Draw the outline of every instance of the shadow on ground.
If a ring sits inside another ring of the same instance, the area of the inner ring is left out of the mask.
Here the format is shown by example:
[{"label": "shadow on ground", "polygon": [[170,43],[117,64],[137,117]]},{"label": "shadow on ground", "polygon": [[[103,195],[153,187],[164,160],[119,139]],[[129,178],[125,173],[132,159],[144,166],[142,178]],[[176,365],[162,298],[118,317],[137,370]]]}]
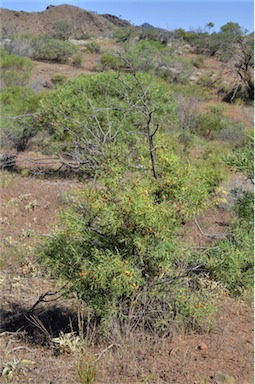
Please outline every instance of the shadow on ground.
[{"label": "shadow on ground", "polygon": [[33,311],[31,311],[18,303],[12,303],[8,309],[1,309],[1,323],[0,332],[8,332],[12,333],[19,332],[19,334],[24,334],[26,338],[30,343],[42,345],[49,344],[53,337],[58,337],[60,332],[61,331],[65,333],[73,331],[78,333],[78,326],[77,313],[73,312],[69,309],[55,305],[51,305],[50,307],[38,308]]}]

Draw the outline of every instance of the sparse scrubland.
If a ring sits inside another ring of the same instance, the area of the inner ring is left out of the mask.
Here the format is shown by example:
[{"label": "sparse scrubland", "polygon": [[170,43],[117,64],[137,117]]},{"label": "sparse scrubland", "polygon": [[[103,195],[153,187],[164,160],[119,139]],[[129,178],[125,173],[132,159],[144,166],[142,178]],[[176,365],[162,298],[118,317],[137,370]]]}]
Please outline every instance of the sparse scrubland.
[{"label": "sparse scrubland", "polygon": [[[115,27],[106,40],[91,35],[73,36],[74,24],[67,20],[57,22],[51,36],[37,36],[2,30],[1,67],[1,155],[2,193],[1,282],[3,288],[2,322],[3,358],[2,378],[7,383],[190,383],[217,383],[221,374],[228,383],[252,383],[252,351],[251,316],[253,297],[253,115],[254,81],[253,34],[247,35],[239,25],[231,22],[221,27],[220,32],[209,33],[214,23],[209,23],[204,31],[146,29],[131,26]],[[244,312],[249,319],[247,327],[235,335],[235,328]],[[48,68],[50,79],[40,79],[44,68]],[[240,362],[230,351],[238,349]],[[206,359],[199,370],[195,361]],[[53,369],[61,365],[62,373]],[[70,69],[77,75],[69,77]]]}]

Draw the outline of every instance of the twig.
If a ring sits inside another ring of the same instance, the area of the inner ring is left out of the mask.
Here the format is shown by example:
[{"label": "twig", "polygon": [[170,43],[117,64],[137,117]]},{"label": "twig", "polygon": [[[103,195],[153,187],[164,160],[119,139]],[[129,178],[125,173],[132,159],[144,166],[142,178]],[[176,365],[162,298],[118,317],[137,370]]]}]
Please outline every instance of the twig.
[{"label": "twig", "polygon": [[200,232],[202,236],[207,237],[218,239],[222,239],[226,238],[229,234],[230,233],[214,234],[208,234],[203,231],[196,219],[196,217],[194,220],[196,225]]},{"label": "twig", "polygon": [[112,344],[110,345],[98,354],[96,354],[97,357],[96,362],[99,361],[99,360],[103,355],[105,353],[109,350],[115,346],[118,347],[122,346],[119,344]]},{"label": "twig", "polygon": [[0,333],[0,337],[8,336],[13,335],[17,335],[18,333],[18,331],[14,332],[5,331]]},{"label": "twig", "polygon": [[0,118],[10,120],[16,120],[28,117],[34,117],[38,116],[38,113],[27,113],[29,114],[25,114],[12,117],[10,116],[0,115]]},{"label": "twig", "polygon": [[54,296],[60,293],[67,285],[66,283],[61,289],[55,292],[51,292],[49,291],[41,295],[40,296],[34,305],[28,310],[28,314],[32,313],[35,308],[39,303],[44,302],[50,302],[58,300],[63,294],[63,293],[56,297],[52,299],[48,300],[45,299],[45,297],[50,296]]},{"label": "twig", "polygon": [[15,351],[19,350],[24,349],[30,352],[32,352],[34,351],[29,348],[25,346],[20,346],[16,347],[7,353],[9,354]]}]

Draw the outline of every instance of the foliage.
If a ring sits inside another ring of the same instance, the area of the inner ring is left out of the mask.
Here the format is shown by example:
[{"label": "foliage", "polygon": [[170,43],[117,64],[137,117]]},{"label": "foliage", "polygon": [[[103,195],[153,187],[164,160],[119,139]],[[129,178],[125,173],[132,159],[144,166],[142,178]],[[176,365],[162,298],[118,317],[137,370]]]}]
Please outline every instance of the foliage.
[{"label": "foliage", "polygon": [[53,342],[54,347],[59,353],[64,354],[69,354],[81,352],[84,350],[84,341],[78,336],[74,333],[73,332],[67,333],[63,333],[61,330],[59,337],[56,337],[52,339],[52,344]]},{"label": "foliage", "polygon": [[210,71],[212,72],[209,72],[200,76],[197,82],[197,83],[203,87],[210,89],[216,89],[219,84],[219,77],[214,71]]},{"label": "foliage", "polygon": [[29,365],[34,365],[35,363],[34,361],[17,358],[16,357],[11,361],[6,362],[8,363],[4,363],[4,367],[2,372],[2,376],[4,380],[5,383],[8,383],[17,382],[17,380],[25,380],[27,376],[27,372],[30,368]]},{"label": "foliage", "polygon": [[75,55],[74,55],[72,59],[72,64],[77,67],[81,67],[82,66],[83,58],[81,54],[80,53]]},{"label": "foliage", "polygon": [[55,32],[56,30],[55,37],[58,39],[65,40],[65,41],[69,39],[71,37],[73,30],[74,26],[74,22],[71,20],[59,20],[55,22],[54,26]]},{"label": "foliage", "polygon": [[136,70],[145,72],[153,69],[161,56],[169,55],[169,49],[165,48],[160,42],[152,40],[141,40],[132,45],[127,46],[126,51],[125,57],[132,65]]},{"label": "foliage", "polygon": [[[81,161],[83,167],[90,171],[95,170],[104,159],[107,145],[118,140],[121,149],[130,150],[132,160],[136,160],[136,149],[144,140],[143,134],[147,126],[141,111],[143,100],[142,90],[137,87],[137,82],[133,75],[125,74],[118,78],[114,72],[96,74],[94,77],[84,75],[66,83],[50,94],[41,104],[41,112],[38,121],[40,128],[48,131],[51,136],[47,143],[48,151],[51,144],[58,143],[60,151],[75,154],[74,158]],[[156,129],[158,123],[162,130],[169,127],[169,121],[174,125],[176,117],[176,103],[172,94],[169,90],[167,84],[158,82],[154,77],[140,73],[139,78],[145,90],[148,104],[153,111],[152,123]],[[166,122],[165,116],[169,116]]]},{"label": "foliage", "polygon": [[135,41],[129,44],[125,44],[122,52],[107,52],[102,55],[101,62],[103,68],[109,69],[128,71],[132,68],[136,71],[154,74],[170,83],[186,83],[192,72],[192,66],[190,60],[183,58],[174,56],[173,49],[165,46],[157,40],[143,40],[139,41]]},{"label": "foliage", "polygon": [[50,61],[61,63],[65,63],[67,62],[69,57],[70,57],[77,52],[77,47],[73,44],[71,42],[55,39],[47,39],[42,42],[42,44],[34,51],[33,56],[33,58],[37,60],[41,60]]},{"label": "foliage", "polygon": [[203,113],[199,113],[197,114],[196,125],[193,132],[194,133],[210,139],[216,138],[215,137],[215,135],[221,131],[223,129],[224,125],[224,116],[223,118],[224,107],[215,105],[210,107],[207,112]]},{"label": "foliage", "polygon": [[196,56],[193,60],[192,58],[191,62],[196,68],[203,68],[204,66],[204,57],[200,55]]},{"label": "foliage", "polygon": [[179,102],[179,108],[178,112],[179,122],[178,126],[182,133],[187,135],[187,138],[190,134],[199,136],[211,140],[219,138],[230,141],[234,143],[239,141],[243,134],[244,130],[243,126],[233,121],[229,118],[224,116],[224,107],[220,105],[215,105],[208,108],[206,112],[199,112],[195,100],[194,102],[194,97],[182,97],[178,96]]},{"label": "foliage", "polygon": [[115,55],[110,52],[105,52],[101,57],[101,63],[104,69],[108,70],[110,69],[117,70],[123,68],[123,63],[120,57],[119,57]]},{"label": "foliage", "polygon": [[86,44],[86,50],[91,53],[100,53],[101,47],[100,49],[100,45],[99,43],[95,41],[92,41]]},{"label": "foliage", "polygon": [[30,57],[34,54],[33,53],[37,47],[40,43],[41,39],[38,37],[31,35],[27,34],[23,35],[24,34],[20,35],[16,35],[12,37],[9,41],[4,44],[5,48],[10,54],[14,54],[20,56],[26,57]]},{"label": "foliage", "polygon": [[120,28],[117,28],[114,30],[112,35],[114,39],[116,39],[117,42],[124,42],[128,40],[132,37],[133,37],[134,33],[134,29],[129,27],[124,27]]},{"label": "foliage", "polygon": [[[181,253],[179,240],[176,234],[183,221],[187,220],[210,204],[210,192],[214,190],[214,182],[208,169],[183,163],[178,157],[169,151],[166,142],[166,137],[161,137],[157,143],[158,153],[157,161],[159,177],[157,181],[148,175],[137,172],[129,177],[124,170],[129,170],[127,158],[124,164],[116,158],[112,145],[101,169],[99,183],[91,186],[86,186],[67,200],[68,208],[63,214],[61,220],[61,229],[53,235],[53,239],[49,239],[41,251],[41,258],[54,276],[68,282],[69,290],[77,293],[78,297],[86,302],[94,315],[106,325],[112,317],[122,317],[127,320],[129,311],[133,308],[137,312],[136,319],[141,316],[142,301],[147,300],[158,314],[164,306],[169,308],[168,316],[174,316],[180,291],[183,287],[175,277],[183,273],[188,277],[187,264],[182,265],[178,260]],[[185,310],[180,301],[177,311],[185,317],[195,313],[192,309]],[[153,327],[159,324],[159,317],[149,317]],[[149,160],[141,155],[142,166],[148,164]],[[175,296],[167,294],[168,290],[175,292]],[[199,301],[194,295],[194,306]]]},{"label": "foliage", "polygon": [[67,76],[61,73],[58,73],[54,75],[53,76],[51,79],[52,82],[57,85],[63,84],[69,79],[66,77]]},{"label": "foliage", "polygon": [[80,384],[91,384],[95,383],[96,375],[96,362],[92,360],[89,360],[85,359],[79,363],[77,368],[77,372]]},{"label": "foliage", "polygon": [[[246,31],[242,29],[238,23],[228,22],[227,24],[223,25],[218,33],[214,32],[211,35],[207,32],[198,33],[192,32],[192,37],[189,42],[195,47],[196,53],[200,53],[205,54],[209,56],[218,56],[222,61],[226,62],[233,56],[233,52],[236,48],[236,44],[242,40],[245,35]],[[185,31],[184,34],[185,37]]]},{"label": "foliage", "polygon": [[238,198],[236,203],[234,209],[236,213],[241,220],[244,220],[249,224],[253,225],[254,213],[254,193],[248,191],[244,191]]},{"label": "foliage", "polygon": [[25,149],[29,139],[36,134],[35,121],[33,114],[37,109],[39,104],[40,96],[29,89],[19,86],[14,87],[8,87],[4,88],[0,95],[0,103],[2,107],[1,125],[2,127],[0,137],[1,145],[10,148],[15,148],[20,151]]},{"label": "foliage", "polygon": [[244,196],[239,197],[237,204],[236,211],[240,218],[239,222],[233,225],[227,238],[219,242],[216,249],[209,252],[208,270],[213,279],[220,281],[227,287],[231,294],[237,296],[241,295],[248,290],[252,290],[253,286],[253,276],[254,266],[253,251],[254,247],[253,236],[254,231],[253,218],[253,213],[254,193],[245,193]]},{"label": "foliage", "polygon": [[247,136],[243,142],[238,144],[234,152],[233,151],[230,153],[224,156],[223,160],[224,158],[225,163],[233,169],[237,171],[245,173],[250,180],[254,180],[254,138],[251,136]]},{"label": "foliage", "polygon": [[22,86],[27,84],[29,80],[34,64],[30,60],[13,54],[9,54],[5,49],[0,49],[0,63],[1,79],[5,86],[9,87],[10,86]]},{"label": "foliage", "polygon": [[170,37],[171,34],[168,32],[161,29],[155,28],[141,28],[139,34],[139,39],[141,40],[145,40],[156,41],[160,43],[161,44],[166,46]]},{"label": "foliage", "polygon": [[181,39],[185,41],[186,42],[191,44],[193,41],[197,41],[198,35],[195,31],[185,31],[185,30],[181,28],[174,30],[175,34],[175,37],[179,40]]}]

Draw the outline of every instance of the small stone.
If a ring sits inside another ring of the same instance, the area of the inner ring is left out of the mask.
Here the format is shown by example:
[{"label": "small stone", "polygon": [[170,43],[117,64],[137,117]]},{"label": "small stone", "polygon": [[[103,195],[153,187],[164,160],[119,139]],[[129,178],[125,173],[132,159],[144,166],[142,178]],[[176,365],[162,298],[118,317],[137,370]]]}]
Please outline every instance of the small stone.
[{"label": "small stone", "polygon": [[204,351],[208,349],[208,347],[206,343],[202,342],[198,345],[198,349],[202,351]]},{"label": "small stone", "polygon": [[215,374],[214,379],[214,383],[217,384],[223,384],[221,383],[230,384],[235,384],[235,380],[233,376],[225,374],[224,375],[221,371],[217,371]]},{"label": "small stone", "polygon": [[226,376],[220,371],[217,371],[214,376],[214,379],[215,383],[219,384],[224,383],[225,383]]}]

